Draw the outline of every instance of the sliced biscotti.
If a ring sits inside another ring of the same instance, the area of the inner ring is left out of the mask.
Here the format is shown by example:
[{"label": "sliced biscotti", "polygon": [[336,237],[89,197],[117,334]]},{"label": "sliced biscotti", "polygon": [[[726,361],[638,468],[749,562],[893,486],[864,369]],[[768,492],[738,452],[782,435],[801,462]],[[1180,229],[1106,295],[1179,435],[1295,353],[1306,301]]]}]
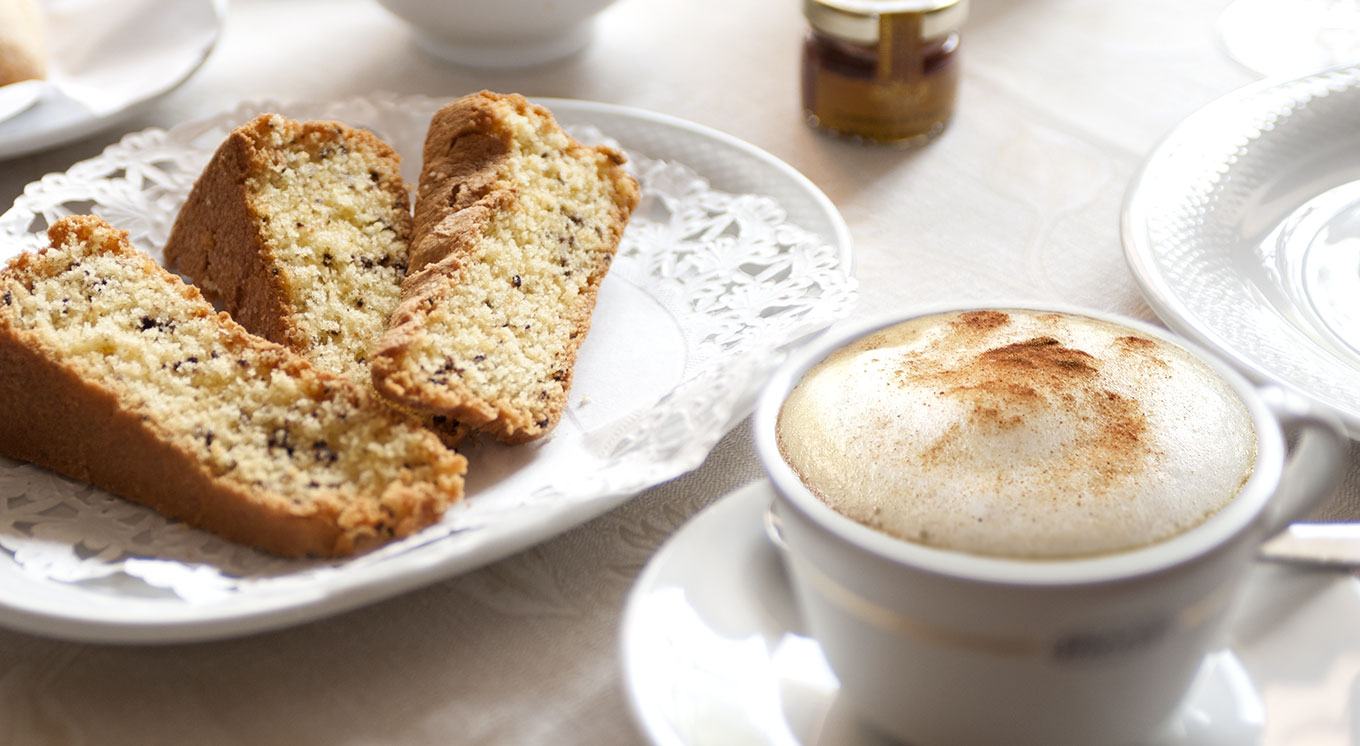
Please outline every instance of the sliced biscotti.
[{"label": "sliced biscotti", "polygon": [[0,452],[95,484],[195,526],[281,555],[345,556],[431,525],[461,494],[465,461],[430,433],[379,402],[366,387],[321,371],[294,352],[251,334],[209,304],[200,293],[129,245],[124,234],[92,216],[63,218],[49,229],[50,249],[17,257],[0,275]]},{"label": "sliced biscotti", "polygon": [[[397,152],[371,133],[332,121],[298,122],[276,114],[263,114],[233,130],[216,151],[182,207],[165,248],[167,263],[190,277],[249,330],[303,354],[321,369],[369,381],[368,358],[398,301],[408,262],[411,225],[410,203]],[[452,422],[431,422],[451,444],[461,432]]]},{"label": "sliced biscotti", "polygon": [[325,370],[345,373],[363,365],[396,304],[407,266],[411,223],[409,200],[396,152],[371,134],[334,121],[299,122],[266,113],[233,130],[215,152],[180,211],[165,248],[167,264],[187,275],[210,296],[221,300],[234,319],[253,332],[302,353]]},{"label": "sliced biscotti", "polygon": [[624,155],[608,147],[586,147],[562,131],[549,111],[518,96],[483,92],[453,101],[435,113],[428,132],[417,194],[410,266],[399,305],[372,358],[372,381],[380,394],[406,409],[456,418],[507,443],[522,443],[544,435],[558,422],[565,406],[578,350],[587,333],[599,289],[639,195],[637,184],[623,167]]}]

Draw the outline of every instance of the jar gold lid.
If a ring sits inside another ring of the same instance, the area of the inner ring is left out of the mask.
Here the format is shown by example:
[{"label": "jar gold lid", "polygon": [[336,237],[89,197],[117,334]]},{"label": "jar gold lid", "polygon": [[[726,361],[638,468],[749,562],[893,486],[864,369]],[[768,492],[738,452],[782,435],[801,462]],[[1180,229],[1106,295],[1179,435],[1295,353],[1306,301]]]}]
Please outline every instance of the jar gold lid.
[{"label": "jar gold lid", "polygon": [[810,24],[819,31],[849,42],[872,44],[879,42],[880,16],[896,14],[922,14],[921,38],[932,38],[944,35],[960,28],[966,18],[968,0],[804,0],[804,13]]}]

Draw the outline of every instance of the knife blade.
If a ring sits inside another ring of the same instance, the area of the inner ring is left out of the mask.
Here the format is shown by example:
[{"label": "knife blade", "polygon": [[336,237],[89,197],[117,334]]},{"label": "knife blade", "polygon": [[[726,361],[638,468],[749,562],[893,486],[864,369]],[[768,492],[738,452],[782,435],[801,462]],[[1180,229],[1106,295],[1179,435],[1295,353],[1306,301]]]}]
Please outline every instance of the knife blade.
[{"label": "knife blade", "polygon": [[1290,524],[1285,530],[1265,543],[1259,553],[1259,557],[1269,561],[1341,568],[1360,568],[1360,523],[1346,522],[1322,523],[1300,523]]}]

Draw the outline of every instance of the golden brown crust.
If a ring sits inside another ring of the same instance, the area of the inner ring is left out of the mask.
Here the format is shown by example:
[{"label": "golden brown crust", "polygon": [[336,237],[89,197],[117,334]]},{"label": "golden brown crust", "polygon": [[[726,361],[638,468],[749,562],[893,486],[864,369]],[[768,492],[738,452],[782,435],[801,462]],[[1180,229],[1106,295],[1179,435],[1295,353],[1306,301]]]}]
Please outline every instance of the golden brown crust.
[{"label": "golden brown crust", "polygon": [[219,147],[194,186],[177,217],[163,252],[168,266],[189,276],[209,297],[221,302],[236,321],[253,333],[296,350],[306,345],[306,340],[291,322],[287,297],[279,275],[272,271],[273,260],[261,231],[245,180],[251,175],[269,167],[270,157],[262,139],[270,127],[270,115],[264,114],[232,131]]},{"label": "golden brown crust", "polygon": [[508,207],[514,200],[514,185],[505,181],[499,167],[509,157],[510,133],[500,126],[492,107],[499,99],[484,91],[445,105],[432,117],[422,155],[422,168],[418,184],[412,238],[411,262],[408,277],[432,263],[450,262],[449,271],[456,270],[456,262],[479,237],[490,212]]},{"label": "golden brown crust", "polygon": [[554,351],[548,368],[555,390],[544,394],[532,409],[498,397],[491,397],[464,378],[461,361],[454,361],[434,375],[410,362],[410,349],[441,346],[426,321],[432,311],[447,302],[452,288],[469,281],[465,267],[492,218],[499,213],[520,209],[523,188],[507,171],[513,135],[503,118],[505,108],[556,124],[548,110],[516,94],[503,95],[484,91],[451,102],[434,115],[428,132],[415,208],[411,269],[403,286],[402,298],[373,358],[373,382],[379,393],[405,409],[451,416],[512,445],[541,437],[554,427],[564,411],[579,347],[588,332],[599,289],[639,194],[636,182],[620,167],[626,158],[618,151],[603,147],[591,148],[571,140],[565,156],[599,163],[599,177],[610,182],[612,202],[603,249],[582,257],[587,278],[574,300],[551,310],[574,329]]},{"label": "golden brown crust", "polygon": [[296,122],[267,112],[233,130],[214,154],[179,213],[164,251],[168,265],[191,277],[212,298],[219,299],[236,320],[252,332],[301,352],[309,345],[307,335],[294,324],[284,281],[275,269],[277,262],[260,230],[261,218],[247,185],[247,178],[264,173],[279,165],[277,151],[268,143],[273,130],[284,129],[290,139],[316,151],[339,142],[355,142],[367,147],[389,162],[388,168],[375,175],[378,185],[394,197],[393,228],[402,241],[409,240],[411,225],[407,189],[399,174],[399,157],[389,145],[368,132],[333,121]]},{"label": "golden brown crust", "polygon": [[186,285],[126,243],[126,234],[112,230],[99,218],[80,216],[59,220],[48,232],[55,248],[18,257],[0,275],[0,412],[0,454],[32,462],[96,485],[189,524],[282,556],[347,556],[412,533],[436,521],[447,505],[460,498],[465,460],[450,451],[439,457],[439,477],[433,482],[389,483],[381,494],[358,500],[322,490],[301,505],[284,495],[249,488],[227,476],[215,476],[206,465],[178,443],[175,433],[120,395],[118,382],[89,376],[81,365],[18,322],[11,292],[32,284],[58,247],[76,242],[98,246],[97,252],[115,255],[138,265],[141,272],[165,285],[165,291],[202,304],[201,316],[213,316],[230,344],[256,353],[265,366],[298,380],[302,389],[319,398],[336,397],[360,407],[382,410],[368,400],[370,395],[346,379],[320,372],[288,349],[249,334],[226,315],[214,312],[195,288]]}]

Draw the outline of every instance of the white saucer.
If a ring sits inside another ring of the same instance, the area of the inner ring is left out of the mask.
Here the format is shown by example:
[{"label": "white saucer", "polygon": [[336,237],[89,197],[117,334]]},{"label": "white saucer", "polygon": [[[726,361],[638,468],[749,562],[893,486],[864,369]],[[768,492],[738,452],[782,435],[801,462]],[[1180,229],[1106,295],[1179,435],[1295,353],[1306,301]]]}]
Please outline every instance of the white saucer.
[{"label": "white saucer", "polygon": [[[202,64],[220,36],[226,12],[226,0],[121,0],[115,4],[106,0],[51,0],[40,4],[48,32],[48,77],[32,104],[0,120],[0,160],[61,145],[113,125],[135,113],[138,107],[172,91]],[[32,86],[22,82],[24,96],[30,95]]]},{"label": "white saucer", "polygon": [[1271,79],[1243,88],[1209,104],[1179,124],[1149,156],[1129,188],[1121,218],[1124,250],[1131,270],[1153,310],[1174,330],[1220,352],[1256,381],[1270,381],[1301,392],[1338,414],[1352,438],[1360,438],[1360,125],[1360,69],[1360,65],[1327,70],[1291,80]]},{"label": "white saucer", "polygon": [[[722,744],[871,746],[888,742],[858,722],[844,700],[816,641],[803,632],[785,581],[780,556],[763,534],[763,518],[773,496],[767,481],[760,481],[728,495],[696,516],[663,546],[639,577],[626,605],[621,638],[625,680],[632,710],[642,729],[656,746],[706,746]],[[1263,565],[1254,572],[1232,626],[1230,646],[1209,656],[1178,714],[1148,746],[1282,746],[1289,744],[1351,743],[1351,687],[1360,670],[1360,581],[1351,576],[1293,570]]]}]

